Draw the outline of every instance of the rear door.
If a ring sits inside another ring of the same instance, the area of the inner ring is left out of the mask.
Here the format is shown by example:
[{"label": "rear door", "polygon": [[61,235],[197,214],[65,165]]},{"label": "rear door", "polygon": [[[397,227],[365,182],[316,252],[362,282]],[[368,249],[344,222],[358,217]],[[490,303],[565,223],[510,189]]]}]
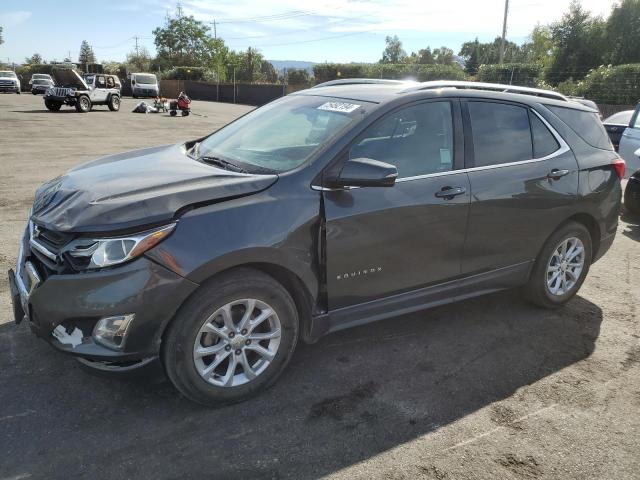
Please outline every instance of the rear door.
[{"label": "rear door", "polygon": [[628,176],[640,169],[640,159],[634,154],[640,147],[640,103],[636,107],[635,111],[628,128],[625,129],[620,140],[619,149],[619,153],[626,163],[626,176]]},{"label": "rear door", "polygon": [[372,187],[323,192],[326,223],[326,266],[329,307],[335,309],[450,280],[460,276],[460,265],[470,199],[467,173],[459,171],[463,164],[462,125],[459,101],[427,101],[403,107],[388,114],[365,130],[353,143],[346,158],[371,158],[393,164],[397,167],[399,176],[394,187]]},{"label": "rear door", "polygon": [[467,143],[467,161],[471,190],[471,202],[467,235],[462,264],[462,274],[469,275],[505,268],[504,273],[527,274],[528,262],[535,258],[544,242],[561,221],[570,216],[578,191],[578,166],[573,154],[565,142],[540,115],[525,105],[490,100],[470,101],[463,102]]}]

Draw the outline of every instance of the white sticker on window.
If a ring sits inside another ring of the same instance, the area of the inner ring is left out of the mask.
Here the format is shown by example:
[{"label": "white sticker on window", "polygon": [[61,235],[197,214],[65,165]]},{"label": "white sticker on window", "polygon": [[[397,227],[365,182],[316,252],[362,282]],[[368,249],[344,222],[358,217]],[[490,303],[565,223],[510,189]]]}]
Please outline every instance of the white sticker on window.
[{"label": "white sticker on window", "polygon": [[350,113],[358,109],[361,105],[342,102],[327,102],[317,108],[321,110],[331,111],[345,113]]}]

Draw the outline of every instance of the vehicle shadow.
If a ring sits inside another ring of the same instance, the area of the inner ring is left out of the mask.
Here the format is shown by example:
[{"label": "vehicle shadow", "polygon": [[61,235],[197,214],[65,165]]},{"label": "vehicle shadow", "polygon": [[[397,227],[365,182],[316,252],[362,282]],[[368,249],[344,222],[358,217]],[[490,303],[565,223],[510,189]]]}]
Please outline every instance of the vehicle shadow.
[{"label": "vehicle shadow", "polygon": [[[36,110],[14,110],[10,113],[31,114],[39,114],[46,113],[51,114],[74,113],[79,113],[72,107],[64,107],[58,111],[52,112],[45,108]],[[94,106],[89,113],[100,112],[110,112],[108,107],[97,109]]]},{"label": "vehicle shadow", "polygon": [[626,224],[625,228],[622,233],[626,236],[636,241],[640,241],[640,215],[634,214],[626,210],[621,214],[620,219]]},{"label": "vehicle shadow", "polygon": [[[561,310],[547,311],[526,304],[514,292],[505,292],[392,319],[328,336],[316,344],[299,346],[286,372],[271,389],[244,403],[207,410],[182,398],[167,381],[158,382],[153,374],[145,379],[100,379],[81,370],[75,361],[56,352],[29,334],[26,326],[0,325],[0,338],[7,347],[0,351],[0,417],[4,434],[0,440],[4,476],[27,474],[46,477],[129,478],[133,477],[188,478],[205,475],[214,478],[316,478],[332,473],[404,444],[512,395],[518,390],[592,355],[603,317],[601,308],[578,296]],[[493,419],[497,426],[509,426],[511,416],[502,414]],[[552,388],[548,401],[554,401]]]}]

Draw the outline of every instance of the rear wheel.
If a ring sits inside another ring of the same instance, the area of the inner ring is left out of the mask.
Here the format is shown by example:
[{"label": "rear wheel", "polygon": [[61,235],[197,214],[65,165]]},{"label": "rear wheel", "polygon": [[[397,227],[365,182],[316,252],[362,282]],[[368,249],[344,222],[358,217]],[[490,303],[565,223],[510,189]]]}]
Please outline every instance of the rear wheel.
[{"label": "rear wheel", "polygon": [[90,111],[91,109],[91,102],[88,96],[84,95],[81,95],[77,100],[76,104],[75,105],[76,111],[82,113],[86,113]]},{"label": "rear wheel", "polygon": [[293,299],[282,285],[269,276],[256,270],[243,268],[226,274],[202,286],[199,291],[185,303],[172,322],[163,340],[162,359],[167,375],[176,387],[188,398],[203,405],[215,405],[242,401],[260,392],[273,383],[285,368],[294,350],[298,335],[298,316]]},{"label": "rear wheel", "polygon": [[112,95],[109,100],[108,105],[109,110],[114,111],[118,111],[120,107],[120,97],[116,95]]},{"label": "rear wheel", "polygon": [[62,105],[62,103],[53,101],[51,100],[45,100],[45,105],[48,110],[53,111],[59,111]]},{"label": "rear wheel", "polygon": [[548,308],[556,308],[566,303],[578,292],[588,273],[592,257],[592,245],[590,233],[583,224],[575,222],[569,222],[554,233],[546,242],[536,261],[529,280],[524,290],[525,296],[532,302],[537,305]]}]

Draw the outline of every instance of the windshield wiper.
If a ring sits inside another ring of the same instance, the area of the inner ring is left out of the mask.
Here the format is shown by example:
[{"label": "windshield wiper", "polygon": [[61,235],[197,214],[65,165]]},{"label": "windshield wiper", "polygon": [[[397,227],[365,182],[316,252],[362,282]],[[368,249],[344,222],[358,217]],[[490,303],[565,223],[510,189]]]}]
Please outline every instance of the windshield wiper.
[{"label": "windshield wiper", "polygon": [[203,156],[198,159],[208,164],[211,164],[222,168],[227,170],[232,171],[239,173],[249,173],[245,169],[229,161],[222,159],[218,157],[210,156]]}]

